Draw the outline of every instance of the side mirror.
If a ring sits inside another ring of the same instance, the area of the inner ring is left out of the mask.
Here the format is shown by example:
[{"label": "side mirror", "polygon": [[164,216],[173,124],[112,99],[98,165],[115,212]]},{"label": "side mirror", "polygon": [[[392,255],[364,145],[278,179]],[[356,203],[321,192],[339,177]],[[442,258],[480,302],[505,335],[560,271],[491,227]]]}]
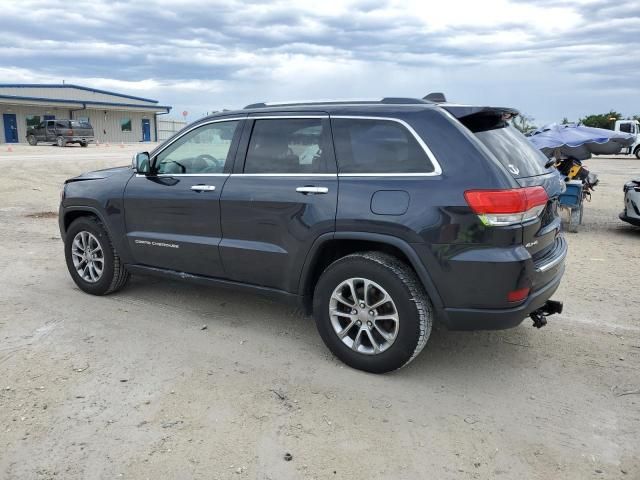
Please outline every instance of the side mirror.
[{"label": "side mirror", "polygon": [[151,167],[150,156],[148,152],[141,152],[134,155],[132,161],[132,168],[136,173],[144,175],[148,175],[151,171]]}]

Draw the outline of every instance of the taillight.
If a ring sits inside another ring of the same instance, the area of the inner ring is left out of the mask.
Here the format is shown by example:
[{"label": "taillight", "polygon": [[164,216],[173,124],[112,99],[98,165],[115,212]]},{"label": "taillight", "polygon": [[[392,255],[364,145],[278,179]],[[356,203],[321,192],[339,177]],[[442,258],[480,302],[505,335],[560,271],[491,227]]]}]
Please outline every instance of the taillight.
[{"label": "taillight", "polygon": [[540,186],[513,189],[497,190],[469,190],[464,193],[465,199],[471,208],[485,225],[492,226],[500,226],[513,225],[534,219],[542,213],[548,201],[547,192]]},{"label": "taillight", "polygon": [[69,136],[73,136],[73,130],[71,129],[69,130],[67,135]]}]

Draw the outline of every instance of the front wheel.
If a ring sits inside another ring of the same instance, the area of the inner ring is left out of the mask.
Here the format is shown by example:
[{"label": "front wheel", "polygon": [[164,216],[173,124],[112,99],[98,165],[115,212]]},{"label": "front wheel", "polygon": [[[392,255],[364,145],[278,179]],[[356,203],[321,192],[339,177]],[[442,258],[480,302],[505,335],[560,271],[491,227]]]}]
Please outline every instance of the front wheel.
[{"label": "front wheel", "polygon": [[65,147],[67,142],[66,141],[63,136],[58,136],[56,140],[56,143],[58,147]]},{"label": "front wheel", "polygon": [[636,158],[640,159],[640,146],[639,146],[635,149],[634,153],[636,157]]},{"label": "front wheel", "polygon": [[321,275],[314,292],[314,314],[318,330],[327,347],[346,364],[354,368],[374,373],[385,373],[402,367],[415,358],[425,346],[431,332],[433,317],[431,304],[419,280],[411,268],[394,256],[379,252],[363,252],[346,256],[332,263]]},{"label": "front wheel", "polygon": [[30,146],[36,146],[37,144],[37,140],[35,136],[33,135],[28,135],[27,140]]},{"label": "front wheel", "polygon": [[97,219],[93,217],[80,217],[71,223],[65,237],[65,257],[67,266],[72,278],[78,287],[88,293],[96,295],[103,295],[115,292],[123,287],[127,282],[129,275],[115,249],[103,224]]}]

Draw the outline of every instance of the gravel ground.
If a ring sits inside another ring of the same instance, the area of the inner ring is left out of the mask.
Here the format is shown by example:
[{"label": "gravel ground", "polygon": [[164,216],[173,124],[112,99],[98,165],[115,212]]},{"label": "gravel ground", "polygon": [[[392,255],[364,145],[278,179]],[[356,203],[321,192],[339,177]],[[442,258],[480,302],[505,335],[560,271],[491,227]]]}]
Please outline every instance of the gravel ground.
[{"label": "gravel ground", "polygon": [[93,297],[79,291],[66,272],[56,215],[60,185],[65,178],[93,169],[126,164],[139,145],[79,148],[32,147],[0,145],[0,479],[200,478],[205,479],[346,479],[369,478],[402,479],[537,479],[640,478],[640,230],[618,221],[624,181],[640,174],[640,161],[626,158],[591,159],[587,165],[601,176],[601,185],[586,208],[583,228],[576,234],[567,234],[570,250],[566,274],[556,298],[565,300],[565,314],[551,318],[548,326],[538,332],[528,320],[513,330],[494,332],[434,332],[425,350],[410,366],[392,374],[376,376],[349,369],[333,358],[322,344],[311,319],[283,305],[247,295],[135,276],[125,290],[107,297]]}]

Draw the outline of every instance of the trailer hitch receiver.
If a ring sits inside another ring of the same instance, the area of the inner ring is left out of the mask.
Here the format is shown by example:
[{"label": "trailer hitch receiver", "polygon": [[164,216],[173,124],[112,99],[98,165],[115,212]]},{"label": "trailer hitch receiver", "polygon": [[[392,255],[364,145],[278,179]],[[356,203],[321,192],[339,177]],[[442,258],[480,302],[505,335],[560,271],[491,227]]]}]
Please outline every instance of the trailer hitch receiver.
[{"label": "trailer hitch receiver", "polygon": [[533,326],[539,329],[546,325],[547,321],[546,317],[554,314],[558,314],[562,313],[563,309],[563,303],[559,301],[547,300],[543,306],[534,311],[530,313],[530,317],[533,321]]}]

